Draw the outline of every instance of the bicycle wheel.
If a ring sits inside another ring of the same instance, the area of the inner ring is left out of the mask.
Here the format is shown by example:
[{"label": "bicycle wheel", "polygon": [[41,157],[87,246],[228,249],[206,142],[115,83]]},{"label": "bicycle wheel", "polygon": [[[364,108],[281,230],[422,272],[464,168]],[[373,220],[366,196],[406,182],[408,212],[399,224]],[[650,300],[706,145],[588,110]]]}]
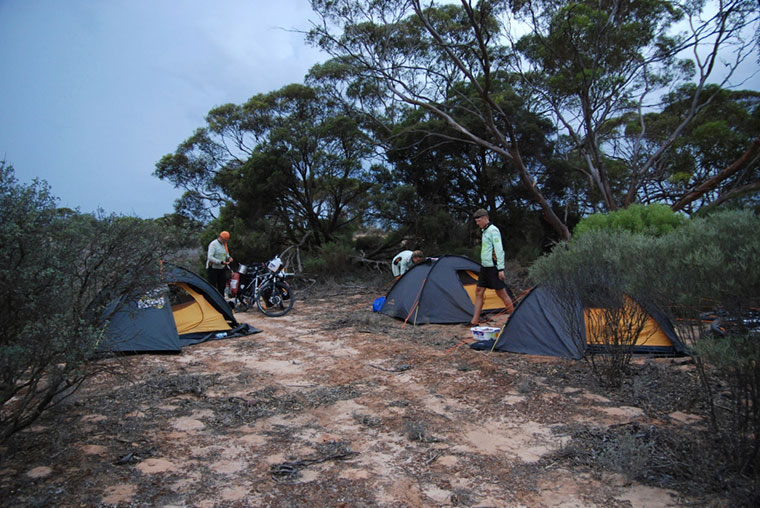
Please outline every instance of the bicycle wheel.
[{"label": "bicycle wheel", "polygon": [[280,280],[267,283],[260,287],[256,299],[256,304],[260,311],[267,316],[274,317],[282,316],[289,312],[292,308],[294,303],[294,297],[293,292],[289,285],[284,281]]}]

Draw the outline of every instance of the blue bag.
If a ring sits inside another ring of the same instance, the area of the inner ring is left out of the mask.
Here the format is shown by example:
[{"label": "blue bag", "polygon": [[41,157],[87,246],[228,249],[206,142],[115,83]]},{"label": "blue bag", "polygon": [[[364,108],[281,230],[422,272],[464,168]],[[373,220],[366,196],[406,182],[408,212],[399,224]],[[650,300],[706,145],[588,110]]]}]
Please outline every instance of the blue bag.
[{"label": "blue bag", "polygon": [[373,303],[373,312],[379,312],[382,308],[385,302],[386,298],[385,296],[381,296],[376,299]]}]

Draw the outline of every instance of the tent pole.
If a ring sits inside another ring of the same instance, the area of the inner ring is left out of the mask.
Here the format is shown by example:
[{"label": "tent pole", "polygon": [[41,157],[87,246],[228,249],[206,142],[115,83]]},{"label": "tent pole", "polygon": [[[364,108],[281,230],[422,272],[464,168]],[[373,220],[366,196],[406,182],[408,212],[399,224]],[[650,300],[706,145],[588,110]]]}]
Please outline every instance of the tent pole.
[{"label": "tent pole", "polygon": [[426,282],[427,278],[426,276],[421,285],[417,295],[413,306],[402,325],[402,329],[404,327],[413,313],[415,313],[415,326],[416,324],[416,311],[418,311],[418,305],[421,294]]},{"label": "tent pole", "polygon": [[493,352],[495,350],[495,346],[498,342],[503,331],[506,326],[506,321],[502,327],[501,326],[499,332],[494,340],[492,347],[490,351],[491,352]]}]

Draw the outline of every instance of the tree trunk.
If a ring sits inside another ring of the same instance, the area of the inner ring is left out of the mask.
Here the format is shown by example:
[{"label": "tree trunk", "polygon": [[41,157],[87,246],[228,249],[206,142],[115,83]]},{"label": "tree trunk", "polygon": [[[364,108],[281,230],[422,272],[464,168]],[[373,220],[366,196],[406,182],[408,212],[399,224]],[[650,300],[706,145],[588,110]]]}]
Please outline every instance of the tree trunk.
[{"label": "tree trunk", "polygon": [[569,240],[571,236],[569,229],[565,223],[555,213],[550,204],[539,190],[535,181],[530,175],[524,165],[515,144],[513,144],[510,149],[511,154],[513,161],[517,167],[521,182],[529,191],[535,200],[541,207],[545,220],[559,233],[562,240]]}]

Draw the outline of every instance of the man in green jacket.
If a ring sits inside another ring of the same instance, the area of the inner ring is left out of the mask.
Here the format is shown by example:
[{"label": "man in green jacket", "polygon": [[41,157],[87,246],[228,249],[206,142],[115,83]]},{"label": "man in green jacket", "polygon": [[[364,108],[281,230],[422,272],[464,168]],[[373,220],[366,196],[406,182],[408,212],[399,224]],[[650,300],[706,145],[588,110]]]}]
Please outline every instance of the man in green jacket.
[{"label": "man in green jacket", "polygon": [[504,281],[505,255],[499,229],[489,221],[488,212],[484,209],[477,209],[473,216],[482,233],[481,252],[481,258],[480,262],[482,266],[476,286],[474,314],[470,326],[479,326],[480,315],[483,305],[486,288],[494,289],[496,293],[504,303],[505,307],[510,314],[513,310],[513,304],[506,290],[506,285]]}]

